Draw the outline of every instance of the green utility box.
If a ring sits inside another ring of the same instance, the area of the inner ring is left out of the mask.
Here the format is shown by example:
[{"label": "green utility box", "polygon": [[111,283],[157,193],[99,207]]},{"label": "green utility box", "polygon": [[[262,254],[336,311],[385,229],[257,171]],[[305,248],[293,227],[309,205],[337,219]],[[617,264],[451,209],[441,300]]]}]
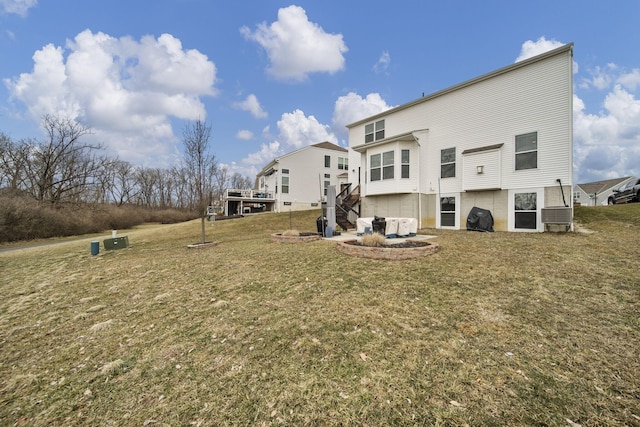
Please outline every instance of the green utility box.
[{"label": "green utility box", "polygon": [[123,236],[121,237],[109,238],[104,240],[104,244],[105,250],[113,250],[122,249],[128,247],[129,244],[127,236]]}]

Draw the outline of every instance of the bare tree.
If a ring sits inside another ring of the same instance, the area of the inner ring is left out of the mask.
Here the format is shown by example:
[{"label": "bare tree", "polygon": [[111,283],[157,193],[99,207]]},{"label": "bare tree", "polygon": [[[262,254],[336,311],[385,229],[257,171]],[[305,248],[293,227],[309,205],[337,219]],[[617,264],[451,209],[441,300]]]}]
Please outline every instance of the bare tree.
[{"label": "bare tree", "polygon": [[24,189],[25,169],[25,165],[28,160],[28,155],[29,149],[27,144],[23,142],[18,143],[14,143],[9,137],[4,134],[0,134],[0,187],[5,186],[14,189]]},{"label": "bare tree", "polygon": [[225,190],[229,187],[229,169],[225,166],[221,166],[216,168],[214,172],[215,184],[213,190],[213,198],[216,200],[223,200]]},{"label": "bare tree", "polygon": [[81,200],[89,186],[93,184],[93,179],[106,158],[97,156],[97,152],[102,146],[83,142],[82,137],[91,134],[91,130],[83,125],[70,119],[56,116],[44,115],[42,124],[46,134],[46,139],[40,143],[29,144],[28,157],[25,162],[25,178],[26,190],[31,192],[38,201],[48,201],[54,204],[63,201],[77,201]]},{"label": "bare tree", "polygon": [[243,176],[236,172],[231,176],[230,181],[229,187],[235,189],[249,189],[253,188],[253,181],[247,177]]},{"label": "bare tree", "polygon": [[172,178],[173,186],[173,192],[175,199],[176,206],[180,208],[185,208],[189,207],[188,184],[188,177],[186,173],[186,169],[181,167],[173,167],[170,172]]},{"label": "bare tree", "polygon": [[210,199],[212,190],[212,177],[211,173],[215,168],[216,163],[215,156],[210,153],[210,149],[211,127],[200,120],[189,124],[183,129],[183,140],[185,148],[185,161],[190,180],[193,195],[195,196],[195,206],[201,218],[201,243],[205,243],[205,220],[207,213],[207,207],[211,201]]},{"label": "bare tree", "polygon": [[139,191],[137,196],[138,204],[141,204],[146,207],[152,208],[157,206],[157,184],[158,174],[156,169],[148,168],[139,168],[135,174],[135,178]]},{"label": "bare tree", "polygon": [[107,168],[109,170],[105,172],[103,179],[105,187],[104,190],[107,196],[108,200],[118,206],[125,204],[132,203],[134,198],[138,194],[138,189],[135,175],[136,171],[133,165],[123,160],[116,159],[110,161]]}]

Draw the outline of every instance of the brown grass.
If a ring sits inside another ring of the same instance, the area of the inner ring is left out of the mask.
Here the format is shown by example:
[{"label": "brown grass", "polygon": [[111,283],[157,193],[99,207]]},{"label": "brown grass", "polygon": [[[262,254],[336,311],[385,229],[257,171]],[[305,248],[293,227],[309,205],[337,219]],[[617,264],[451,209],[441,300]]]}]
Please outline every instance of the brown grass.
[{"label": "brown grass", "polygon": [[[127,233],[132,247],[91,256],[89,240],[0,253],[0,376],[0,419],[4,425],[54,426],[115,425],[497,425],[640,425],[640,299],[638,271],[640,225],[629,219],[640,217],[640,203],[608,210],[606,206],[583,214],[594,234],[527,234],[429,230],[442,249],[429,257],[393,262],[344,257],[329,240],[287,245],[270,242],[270,234],[289,227],[289,215],[268,214],[207,224],[209,233],[219,244],[206,252],[185,249],[199,234],[200,222],[140,228]],[[293,227],[311,229],[318,212],[293,213]]]}]

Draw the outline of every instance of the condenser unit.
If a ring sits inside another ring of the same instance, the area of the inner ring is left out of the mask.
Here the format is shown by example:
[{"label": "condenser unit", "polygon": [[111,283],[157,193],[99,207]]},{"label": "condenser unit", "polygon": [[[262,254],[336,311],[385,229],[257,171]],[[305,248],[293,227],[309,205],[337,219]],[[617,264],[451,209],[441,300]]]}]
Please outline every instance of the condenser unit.
[{"label": "condenser unit", "polygon": [[573,211],[571,207],[559,206],[554,207],[547,207],[541,209],[541,222],[546,225],[549,224],[562,225],[566,227],[566,230],[569,230],[573,221]]}]

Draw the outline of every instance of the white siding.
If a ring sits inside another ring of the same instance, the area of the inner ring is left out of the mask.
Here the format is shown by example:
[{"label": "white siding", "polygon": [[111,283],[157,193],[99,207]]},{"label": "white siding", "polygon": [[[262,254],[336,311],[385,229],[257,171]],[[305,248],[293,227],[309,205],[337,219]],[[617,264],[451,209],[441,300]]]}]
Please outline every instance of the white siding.
[{"label": "white siding", "polygon": [[[338,157],[349,158],[348,152],[311,146],[308,146],[285,155],[278,159],[274,167],[276,172],[265,178],[269,191],[275,191],[276,204],[275,210],[279,212],[291,210],[299,210],[316,209],[324,198],[324,182],[327,181],[338,188],[339,181],[338,176],[346,171],[338,168]],[[282,193],[282,177],[289,177],[289,193]],[[331,156],[330,167],[324,167],[325,155]],[[283,174],[282,169],[287,169],[289,174]],[[329,175],[328,179],[325,174]]]},{"label": "white siding", "polygon": [[[420,154],[419,181],[412,185],[405,185],[397,180],[393,182],[371,183],[367,180],[365,195],[418,191],[427,194],[457,194],[469,190],[547,188],[555,187],[559,178],[564,185],[572,186],[572,49],[567,48],[550,55],[543,55],[538,59],[515,65],[443,92],[391,110],[387,113],[375,116],[370,121],[385,120],[385,135],[387,139],[421,129],[429,129],[421,134],[418,147],[414,146],[414,151]],[[537,131],[537,168],[515,171],[515,136]],[[349,127],[349,144],[362,151],[363,170],[371,154],[398,148],[396,141],[385,145],[376,144],[368,150],[364,144],[364,127],[368,122],[363,121]],[[440,179],[440,152],[448,148],[456,148],[456,177]],[[463,151],[496,145],[503,144],[498,150],[462,155]],[[483,175],[477,174],[476,166],[481,163],[485,166]]]},{"label": "white siding", "polygon": [[[492,149],[494,150],[482,151],[462,155],[463,191],[495,189],[501,188],[501,153],[500,149]],[[478,168],[481,168],[479,172]]]}]

